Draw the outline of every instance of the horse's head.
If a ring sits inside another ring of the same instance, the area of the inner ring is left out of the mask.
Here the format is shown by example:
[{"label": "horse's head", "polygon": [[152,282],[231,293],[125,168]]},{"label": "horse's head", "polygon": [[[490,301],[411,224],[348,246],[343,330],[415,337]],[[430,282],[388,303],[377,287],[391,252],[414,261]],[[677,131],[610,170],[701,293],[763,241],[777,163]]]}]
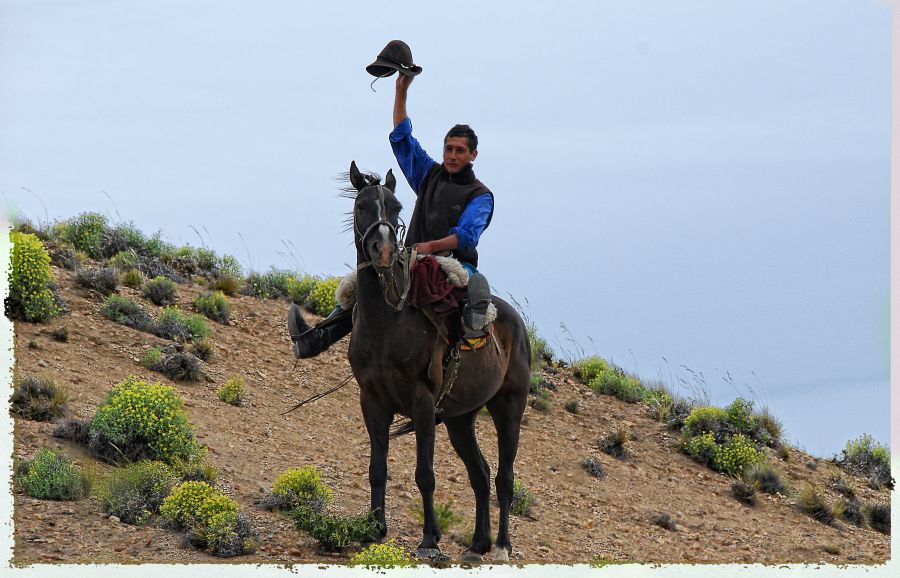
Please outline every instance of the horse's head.
[{"label": "horse's head", "polygon": [[377,269],[385,270],[395,263],[399,249],[398,234],[398,224],[401,205],[393,193],[397,181],[389,169],[382,186],[376,176],[359,171],[354,161],[350,165],[349,180],[356,193],[352,219],[356,246],[362,260],[373,265]]}]

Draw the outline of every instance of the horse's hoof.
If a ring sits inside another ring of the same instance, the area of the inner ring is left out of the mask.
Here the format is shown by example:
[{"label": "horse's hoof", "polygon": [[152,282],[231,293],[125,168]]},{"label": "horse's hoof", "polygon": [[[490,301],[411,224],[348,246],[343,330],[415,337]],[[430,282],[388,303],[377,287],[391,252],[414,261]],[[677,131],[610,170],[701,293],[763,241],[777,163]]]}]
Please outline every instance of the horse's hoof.
[{"label": "horse's hoof", "polygon": [[438,562],[445,561],[449,558],[438,548],[418,548],[416,552],[416,557],[421,560],[431,562]]},{"label": "horse's hoof", "polygon": [[494,547],[492,554],[492,561],[496,563],[508,563],[510,559],[509,554],[506,548]]},{"label": "horse's hoof", "polygon": [[460,563],[465,564],[480,564],[483,560],[483,555],[468,548],[460,557]]}]

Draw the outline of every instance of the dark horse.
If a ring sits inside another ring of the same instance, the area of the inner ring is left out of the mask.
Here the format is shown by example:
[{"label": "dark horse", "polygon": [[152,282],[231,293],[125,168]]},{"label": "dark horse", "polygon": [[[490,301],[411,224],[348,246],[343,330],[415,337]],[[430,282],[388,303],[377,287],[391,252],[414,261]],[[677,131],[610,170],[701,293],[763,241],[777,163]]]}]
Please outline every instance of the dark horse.
[{"label": "dark horse", "polygon": [[353,373],[361,389],[361,407],[370,440],[370,464],[371,508],[381,525],[381,538],[386,534],[385,503],[389,433],[395,413],[411,418],[417,448],[416,483],[422,496],[424,515],[423,539],[418,548],[420,558],[442,558],[438,545],[441,535],[433,504],[435,477],[433,468],[436,416],[445,424],[451,444],[465,465],[475,497],[475,525],[472,544],[463,555],[463,561],[478,561],[491,547],[489,500],[490,496],[490,471],[477,443],[474,424],[478,411],[486,405],[498,434],[499,464],[495,481],[500,513],[494,560],[507,561],[512,548],[509,536],[509,517],[513,496],[513,466],[519,443],[521,420],[526,404],[530,381],[530,344],[525,324],[515,309],[497,297],[492,297],[498,312],[492,328],[497,342],[472,352],[462,352],[458,374],[450,390],[442,398],[440,378],[435,382],[432,358],[440,368],[440,359],[435,357],[435,347],[439,342],[437,327],[423,314],[402,303],[403,286],[404,273],[404,250],[396,235],[401,206],[393,194],[396,182],[390,170],[381,186],[376,176],[360,172],[352,162],[349,175],[351,185],[357,192],[352,216],[358,267],[357,299],[348,354]]}]

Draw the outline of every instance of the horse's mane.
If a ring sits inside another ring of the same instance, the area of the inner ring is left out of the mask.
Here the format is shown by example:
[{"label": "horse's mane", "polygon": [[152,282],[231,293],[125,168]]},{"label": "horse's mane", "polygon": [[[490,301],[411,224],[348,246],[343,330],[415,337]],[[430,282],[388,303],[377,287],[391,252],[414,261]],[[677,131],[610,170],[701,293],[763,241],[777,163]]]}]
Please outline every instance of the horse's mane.
[{"label": "horse's mane", "polygon": [[[351,183],[349,170],[339,174],[336,179],[340,185],[340,190],[339,197],[355,200],[359,192]],[[367,186],[378,185],[381,181],[381,177],[377,173],[369,171],[361,171],[361,174],[364,179]],[[353,209],[345,213],[344,226],[342,232],[352,231],[353,227]]]}]

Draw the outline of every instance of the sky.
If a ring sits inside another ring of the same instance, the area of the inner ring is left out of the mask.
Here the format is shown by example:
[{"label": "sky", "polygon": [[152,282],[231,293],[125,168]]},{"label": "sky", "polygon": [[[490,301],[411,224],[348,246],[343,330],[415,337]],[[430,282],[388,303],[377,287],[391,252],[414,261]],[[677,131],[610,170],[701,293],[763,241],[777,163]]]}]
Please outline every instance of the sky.
[{"label": "sky", "polygon": [[[423,71],[410,87],[408,108],[416,137],[437,158],[444,133],[455,123],[469,123],[480,136],[475,173],[495,193],[495,217],[479,243],[480,267],[498,296],[516,299],[561,358],[599,354],[646,379],[660,379],[683,396],[701,390],[720,406],[740,395],[770,409],[785,424],[787,441],[827,458],[864,432],[889,442],[890,168],[891,13],[888,4],[874,0],[657,1],[443,4],[394,2],[80,1],[0,0],[0,190],[6,210],[41,223],[94,210],[180,244],[203,245],[237,257],[248,270],[295,269],[315,274],[344,274],[356,256],[342,220],[349,207],[335,179],[352,161],[382,174],[397,167],[386,138],[392,127],[393,78],[371,83],[365,68],[391,38],[406,40]],[[408,220],[415,197],[403,178],[397,191]]]}]

